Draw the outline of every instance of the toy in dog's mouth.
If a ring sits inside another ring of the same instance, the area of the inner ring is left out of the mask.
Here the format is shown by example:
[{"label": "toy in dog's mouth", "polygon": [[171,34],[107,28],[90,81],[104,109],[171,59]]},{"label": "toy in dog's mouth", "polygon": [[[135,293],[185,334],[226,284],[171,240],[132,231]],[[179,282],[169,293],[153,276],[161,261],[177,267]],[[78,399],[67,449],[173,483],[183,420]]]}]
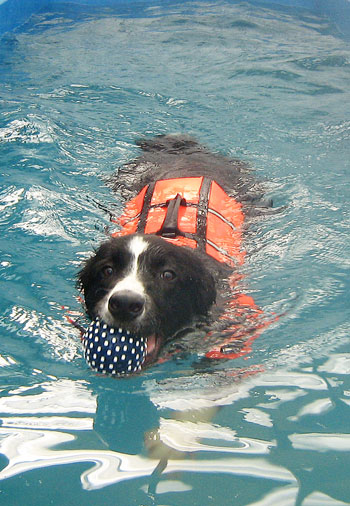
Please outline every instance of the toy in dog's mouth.
[{"label": "toy in dog's mouth", "polygon": [[153,362],[159,351],[160,343],[156,336],[143,337],[133,334],[129,331],[122,328],[115,328],[108,325],[97,317],[90,325],[86,332],[83,334],[82,341],[85,359],[90,367],[97,372],[104,374],[119,375],[126,375],[135,373],[141,370],[147,363]]}]

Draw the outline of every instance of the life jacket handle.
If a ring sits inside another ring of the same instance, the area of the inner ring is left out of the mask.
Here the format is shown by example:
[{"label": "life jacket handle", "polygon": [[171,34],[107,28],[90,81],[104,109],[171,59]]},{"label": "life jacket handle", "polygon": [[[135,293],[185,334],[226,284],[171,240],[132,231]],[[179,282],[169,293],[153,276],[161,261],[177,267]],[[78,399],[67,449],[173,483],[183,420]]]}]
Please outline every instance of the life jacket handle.
[{"label": "life jacket handle", "polygon": [[175,238],[176,236],[183,235],[178,227],[179,215],[180,206],[186,206],[186,199],[184,198],[178,193],[175,198],[169,199],[166,203],[167,210],[166,215],[160,229],[156,233],[156,235],[159,235],[165,238]]}]

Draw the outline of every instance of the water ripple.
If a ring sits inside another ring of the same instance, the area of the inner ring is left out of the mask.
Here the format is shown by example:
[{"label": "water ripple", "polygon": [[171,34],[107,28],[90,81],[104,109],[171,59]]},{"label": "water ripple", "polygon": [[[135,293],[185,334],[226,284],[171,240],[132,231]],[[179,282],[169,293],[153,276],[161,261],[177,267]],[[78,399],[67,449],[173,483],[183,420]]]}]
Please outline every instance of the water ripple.
[{"label": "water ripple", "polygon": [[0,142],[13,142],[32,143],[36,144],[43,143],[50,143],[54,142],[51,128],[33,116],[26,119],[11,121],[6,127],[0,128]]}]

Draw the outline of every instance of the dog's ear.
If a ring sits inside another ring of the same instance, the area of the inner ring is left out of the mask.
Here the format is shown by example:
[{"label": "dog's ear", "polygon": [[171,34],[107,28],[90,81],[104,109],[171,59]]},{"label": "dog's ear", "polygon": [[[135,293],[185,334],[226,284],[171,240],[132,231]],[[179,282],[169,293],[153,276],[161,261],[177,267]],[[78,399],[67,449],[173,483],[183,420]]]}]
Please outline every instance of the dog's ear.
[{"label": "dog's ear", "polygon": [[90,285],[91,284],[92,276],[92,266],[95,260],[95,254],[88,259],[87,259],[83,265],[82,269],[78,272],[76,281],[76,285],[79,291],[85,292]]},{"label": "dog's ear", "polygon": [[82,267],[77,276],[77,287],[85,292],[89,287],[94,280],[96,274],[95,270],[97,261],[105,257],[108,257],[111,253],[112,244],[118,239],[114,238],[104,242],[98,248],[94,250],[93,254],[84,262]]}]

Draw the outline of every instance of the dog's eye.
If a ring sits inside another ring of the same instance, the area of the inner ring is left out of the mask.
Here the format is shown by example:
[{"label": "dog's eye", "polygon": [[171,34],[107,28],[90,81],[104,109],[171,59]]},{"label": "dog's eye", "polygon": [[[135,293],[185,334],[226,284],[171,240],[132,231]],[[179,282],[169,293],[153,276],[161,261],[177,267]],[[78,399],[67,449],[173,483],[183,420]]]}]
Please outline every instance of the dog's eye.
[{"label": "dog's eye", "polygon": [[105,277],[109,277],[113,275],[114,271],[114,269],[110,266],[105,266],[101,271],[102,275]]},{"label": "dog's eye", "polygon": [[166,281],[171,281],[175,279],[176,277],[176,273],[174,271],[170,270],[166,270],[161,273],[161,278],[165,280]]}]

